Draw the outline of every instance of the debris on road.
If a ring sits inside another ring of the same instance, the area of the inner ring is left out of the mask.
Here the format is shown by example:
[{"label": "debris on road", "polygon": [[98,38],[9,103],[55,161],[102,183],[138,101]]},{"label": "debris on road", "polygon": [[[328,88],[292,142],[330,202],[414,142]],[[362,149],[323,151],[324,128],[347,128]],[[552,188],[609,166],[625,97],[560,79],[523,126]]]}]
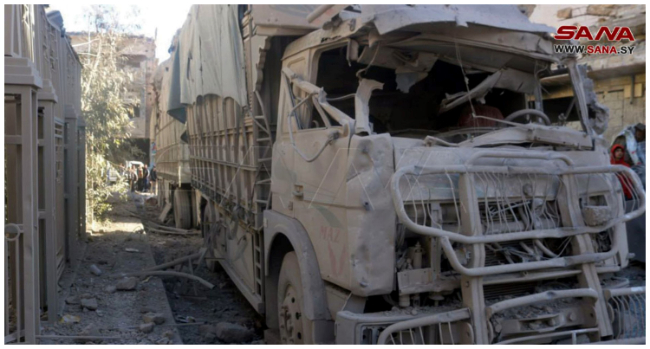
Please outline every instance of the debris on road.
[{"label": "debris on road", "polygon": [[148,312],[142,316],[144,323],[156,323],[154,324],[160,325],[164,323],[165,319],[164,315],[160,313]]},{"label": "debris on road", "polygon": [[254,335],[254,331],[238,324],[231,323],[227,322],[220,322],[215,326],[216,332],[216,337],[220,340],[226,343],[243,343],[252,341]]},{"label": "debris on road", "polygon": [[80,318],[81,317],[68,314],[66,314],[61,318],[60,323],[70,324],[73,323],[78,323],[80,322]]},{"label": "debris on road", "polygon": [[96,310],[98,307],[98,302],[96,298],[85,298],[81,299],[81,306],[89,310]]},{"label": "debris on road", "polygon": [[133,277],[124,277],[123,279],[118,282],[115,286],[117,290],[124,291],[130,291],[135,290],[138,282],[137,278]]},{"label": "debris on road", "polygon": [[152,322],[148,322],[150,323],[144,323],[139,326],[139,330],[144,333],[149,333],[153,332],[155,324]]},{"label": "debris on road", "polygon": [[102,274],[102,270],[94,264],[93,264],[89,267],[91,272],[92,273],[97,276],[101,276]]}]

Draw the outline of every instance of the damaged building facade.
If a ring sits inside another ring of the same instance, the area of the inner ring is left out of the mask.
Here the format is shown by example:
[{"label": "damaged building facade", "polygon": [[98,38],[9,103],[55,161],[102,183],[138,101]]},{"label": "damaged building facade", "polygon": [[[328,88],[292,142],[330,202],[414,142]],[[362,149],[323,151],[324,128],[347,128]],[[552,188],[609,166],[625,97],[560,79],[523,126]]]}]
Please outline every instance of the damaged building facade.
[{"label": "damaged building facade", "polygon": [[[193,6],[172,47],[171,59],[161,66],[157,109],[174,131],[165,136],[180,149],[186,141],[189,152],[190,188],[169,200],[179,225],[201,225],[209,264],[220,264],[254,308],[265,317],[269,335],[284,343],[432,343],[439,344],[645,342],[645,330],[636,322],[645,306],[645,287],[633,287],[613,274],[629,265],[625,223],[645,212],[645,193],[638,176],[627,167],[609,165],[606,139],[608,111],[594,93],[592,81],[573,57],[554,53],[553,27],[533,23],[515,6],[389,5],[272,5],[226,6]],[[544,87],[539,79],[557,74],[557,66],[565,69],[575,101],[576,128],[572,128],[545,112]],[[636,198],[630,207],[622,201],[622,185]]]},{"label": "damaged building facade", "polygon": [[[609,108],[609,120],[607,130],[604,134],[605,139],[610,142],[626,127],[639,123],[645,123],[646,87],[645,73],[646,53],[645,27],[646,23],[646,5],[528,5],[527,12],[532,22],[543,23],[556,28],[562,25],[588,26],[595,33],[601,27],[629,27],[636,41],[611,42],[605,37],[598,41],[581,40],[579,44],[596,44],[619,47],[623,45],[636,47],[632,54],[626,55],[595,54],[585,55],[578,59],[578,63],[587,65],[588,76],[593,80],[594,91],[599,102]],[[560,114],[566,114],[574,96],[567,73],[559,73],[553,76],[543,79],[545,108],[550,117],[556,117]],[[568,125],[578,126],[576,113],[569,113],[567,121]]]},{"label": "damaged building facade", "polygon": [[[145,163],[150,163],[150,152],[151,146],[149,139],[151,110],[154,103],[153,79],[158,62],[155,56],[155,38],[135,35],[123,35],[117,44],[117,51],[121,58],[117,61],[121,68],[128,72],[133,77],[123,97],[123,102],[127,107],[130,120],[129,137],[132,143],[145,154],[142,158],[127,160],[139,160]],[[74,47],[82,58],[87,54],[92,54],[94,36],[84,32],[70,32],[68,33]]]},{"label": "damaged building facade", "polygon": [[5,343],[38,343],[42,324],[59,321],[61,301],[57,294],[64,270],[78,265],[86,233],[85,172],[85,124],[81,109],[81,63],[68,37],[64,35],[59,12],[49,12],[44,5],[4,5],[5,25],[4,91],[5,96],[4,123],[5,168],[4,277],[5,301],[4,305]]}]

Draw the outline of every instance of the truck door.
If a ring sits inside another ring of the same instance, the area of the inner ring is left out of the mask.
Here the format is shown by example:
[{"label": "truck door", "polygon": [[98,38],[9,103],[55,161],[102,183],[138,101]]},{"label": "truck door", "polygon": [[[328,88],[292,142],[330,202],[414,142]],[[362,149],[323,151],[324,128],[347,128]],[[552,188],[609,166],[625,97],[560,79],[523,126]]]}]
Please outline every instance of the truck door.
[{"label": "truck door", "polygon": [[[318,96],[298,88],[284,72],[280,100],[285,103],[279,109],[278,124],[282,131],[282,137],[278,136],[273,153],[273,162],[274,210],[278,210],[299,220],[307,231],[313,244],[320,267],[321,274],[324,279],[345,286],[349,281],[349,256],[346,223],[346,186],[349,137],[343,136],[347,132],[333,120],[318,102]],[[302,79],[307,80],[306,70],[308,56],[294,61],[285,62],[285,66]]]}]

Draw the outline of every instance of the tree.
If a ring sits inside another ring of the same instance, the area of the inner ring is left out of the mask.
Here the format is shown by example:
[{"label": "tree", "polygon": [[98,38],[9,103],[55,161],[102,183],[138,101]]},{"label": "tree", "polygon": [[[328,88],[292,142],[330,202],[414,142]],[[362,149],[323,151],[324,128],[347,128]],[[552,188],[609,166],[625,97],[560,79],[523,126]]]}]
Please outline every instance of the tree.
[{"label": "tree", "polygon": [[120,42],[125,39],[128,33],[139,28],[134,24],[129,24],[129,16],[125,17],[112,6],[94,5],[87,11],[86,18],[94,30],[88,32],[88,42],[84,45],[78,45],[77,50],[84,65],[82,72],[82,111],[86,122],[87,146],[87,210],[91,225],[95,219],[111,209],[111,205],[107,201],[114,191],[125,192],[126,184],[120,180],[117,187],[110,186],[106,177],[106,171],[109,165],[108,159],[116,152],[130,152],[130,144],[123,140],[129,137],[129,126],[130,122],[128,106],[124,102],[124,97],[133,78],[125,69],[121,69],[127,59],[119,54]]}]

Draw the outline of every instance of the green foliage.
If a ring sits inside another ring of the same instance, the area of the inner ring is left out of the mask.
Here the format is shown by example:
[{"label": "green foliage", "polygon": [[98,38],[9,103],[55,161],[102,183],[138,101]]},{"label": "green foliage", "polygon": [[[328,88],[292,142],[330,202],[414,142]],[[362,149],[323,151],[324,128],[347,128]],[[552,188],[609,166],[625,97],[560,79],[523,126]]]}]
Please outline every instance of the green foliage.
[{"label": "green foliage", "polygon": [[[125,97],[134,78],[125,68],[126,58],[119,53],[120,43],[127,38],[127,34],[134,26],[121,23],[122,18],[112,6],[93,5],[87,14],[88,20],[96,30],[89,35],[90,41],[78,49],[83,66],[82,75],[82,109],[86,124],[87,140],[87,182],[88,216],[94,220],[110,210],[111,206],[107,199],[115,192],[125,192],[126,186],[122,180],[116,185],[110,185],[107,180],[106,173],[109,158],[113,159],[117,158],[116,154],[127,154],[132,152],[130,143],[123,141],[129,137],[130,122],[128,105],[125,104]],[[112,165],[114,169],[118,169],[120,165]]]}]

